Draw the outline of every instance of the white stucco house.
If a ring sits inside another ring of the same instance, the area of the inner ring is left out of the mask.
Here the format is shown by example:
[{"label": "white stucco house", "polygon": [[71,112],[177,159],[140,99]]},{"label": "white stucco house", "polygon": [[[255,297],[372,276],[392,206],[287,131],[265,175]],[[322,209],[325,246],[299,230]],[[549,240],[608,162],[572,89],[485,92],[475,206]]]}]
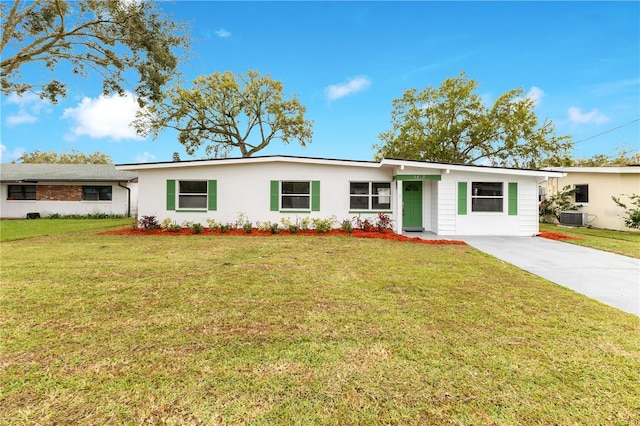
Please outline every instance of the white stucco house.
[{"label": "white stucco house", "polygon": [[571,198],[572,203],[576,210],[568,213],[581,213],[582,215],[569,214],[561,217],[561,221],[567,219],[567,224],[596,227],[606,229],[631,231],[632,230],[624,225],[625,209],[615,204],[612,200],[611,196],[619,198],[630,207],[628,196],[632,194],[640,194],[640,165],[627,166],[575,167],[552,167],[544,169],[565,173],[563,177],[553,178],[541,184],[541,196],[549,197],[561,191],[566,187],[575,191]]},{"label": "white stucco house", "polygon": [[543,180],[563,175],[558,172],[433,163],[429,162],[388,159],[377,162],[283,156],[254,157],[117,165],[118,170],[137,173],[139,181],[138,216],[155,216],[159,221],[170,218],[177,223],[198,222],[206,226],[209,217],[221,223],[234,223],[241,212],[252,222],[262,221],[279,222],[283,217],[294,221],[306,216],[321,218],[334,216],[340,221],[358,216],[375,218],[380,211],[392,217],[395,232],[424,231],[444,236],[467,235],[500,235],[531,236],[538,233],[538,186]]},{"label": "white stucco house", "polygon": [[69,164],[0,164],[0,218],[25,218],[27,215],[45,217],[55,214],[63,216],[68,215],[83,215],[101,213],[112,215],[133,216],[137,215],[137,176],[135,172],[116,170],[115,165]]}]

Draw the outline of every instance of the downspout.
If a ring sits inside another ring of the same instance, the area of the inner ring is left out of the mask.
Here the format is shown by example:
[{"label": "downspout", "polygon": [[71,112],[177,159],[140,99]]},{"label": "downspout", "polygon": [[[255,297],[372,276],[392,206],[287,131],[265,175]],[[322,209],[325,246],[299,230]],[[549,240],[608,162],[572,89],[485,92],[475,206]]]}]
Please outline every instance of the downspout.
[{"label": "downspout", "polygon": [[126,217],[132,217],[130,216],[131,204],[131,189],[129,188],[130,187],[124,186],[119,182],[118,181],[118,186],[127,190],[127,206]]}]

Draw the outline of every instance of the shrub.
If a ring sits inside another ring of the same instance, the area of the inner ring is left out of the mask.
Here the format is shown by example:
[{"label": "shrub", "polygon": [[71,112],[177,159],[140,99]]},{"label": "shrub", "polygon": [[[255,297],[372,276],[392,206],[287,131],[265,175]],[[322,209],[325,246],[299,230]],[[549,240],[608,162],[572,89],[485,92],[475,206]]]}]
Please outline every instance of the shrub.
[{"label": "shrub", "polygon": [[576,193],[576,189],[566,185],[563,189],[541,201],[539,205],[539,214],[541,221],[545,222],[550,215],[559,221],[560,216],[560,212],[570,210],[577,210],[577,206],[571,202],[571,197]]},{"label": "shrub", "polygon": [[231,225],[229,224],[224,224],[220,225],[220,231],[223,233],[227,233],[231,227]]},{"label": "shrub", "polygon": [[242,225],[243,230],[247,233],[251,233],[253,229],[252,223],[248,221]]},{"label": "shrub", "polygon": [[640,195],[636,194],[632,194],[627,196],[630,200],[631,204],[636,207],[628,208],[626,204],[622,202],[619,197],[611,197],[614,202],[619,206],[625,209],[626,216],[623,218],[626,226],[633,229],[640,229]]},{"label": "shrub", "polygon": [[138,221],[138,228],[143,230],[145,231],[149,231],[162,228],[161,227],[161,226],[156,217],[156,216],[153,215],[149,216],[142,216]]},{"label": "shrub", "polygon": [[271,233],[274,234],[279,234],[281,231],[279,226],[278,223],[272,223],[270,229]]},{"label": "shrub", "polygon": [[354,218],[356,228],[357,228],[365,232],[370,232],[374,229],[374,225],[373,224],[369,218],[366,218],[362,219],[361,216],[358,216]]},{"label": "shrub", "polygon": [[315,218],[312,220],[313,222],[314,227],[318,233],[325,233],[331,230],[336,220],[334,216],[331,217],[326,219]]},{"label": "shrub", "polygon": [[246,223],[248,220],[247,214],[243,212],[238,212],[237,214],[237,218],[235,222],[232,227],[235,229],[243,228]]},{"label": "shrub", "polygon": [[294,223],[288,218],[282,218],[281,221],[283,228],[287,230],[293,234],[297,234],[300,228],[299,223],[298,225],[298,221],[296,218],[296,223]]},{"label": "shrub", "polygon": [[312,222],[312,218],[308,216],[306,216],[300,220],[300,224],[299,226],[301,230],[305,231],[309,230]]},{"label": "shrub", "polygon": [[341,229],[346,232],[349,233],[351,233],[353,229],[353,226],[351,220],[347,219],[344,219],[341,224]]},{"label": "shrub", "polygon": [[194,234],[200,234],[203,230],[203,225],[197,222],[195,222],[190,224],[189,229],[191,229]]},{"label": "shrub", "polygon": [[387,230],[393,229],[392,228],[392,221],[390,216],[381,212],[379,212],[375,224],[377,231],[383,233]]},{"label": "shrub", "polygon": [[259,220],[256,224],[258,230],[264,232],[270,231],[271,229],[272,223],[269,221],[259,222]]},{"label": "shrub", "polygon": [[210,230],[219,230],[221,226],[221,225],[219,222],[214,219],[210,218],[209,217],[206,221]]}]

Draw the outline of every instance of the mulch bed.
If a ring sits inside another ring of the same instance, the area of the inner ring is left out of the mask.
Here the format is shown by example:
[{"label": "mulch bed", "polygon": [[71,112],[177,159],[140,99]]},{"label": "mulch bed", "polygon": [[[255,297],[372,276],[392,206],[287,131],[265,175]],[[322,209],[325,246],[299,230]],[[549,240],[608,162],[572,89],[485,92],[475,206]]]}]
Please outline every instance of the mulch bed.
[{"label": "mulch bed", "polygon": [[560,233],[547,231],[543,231],[537,236],[553,240],[581,240],[584,238],[576,237]]},{"label": "mulch bed", "polygon": [[395,233],[391,231],[381,232],[376,231],[366,232],[355,228],[350,234],[340,229],[334,229],[325,233],[319,233],[313,230],[307,231],[300,231],[294,235],[286,229],[275,235],[268,231],[261,231],[254,228],[250,234],[241,229],[231,229],[224,233],[218,230],[213,231],[205,227],[201,233],[195,234],[190,228],[184,228],[179,231],[165,231],[161,229],[147,231],[143,230],[125,229],[100,232],[99,235],[151,235],[174,236],[199,236],[201,235],[262,237],[275,237],[287,235],[324,237],[331,236],[345,236],[361,238],[373,238],[433,245],[466,245],[464,241],[440,239],[436,240],[421,239],[416,237],[409,237]]}]

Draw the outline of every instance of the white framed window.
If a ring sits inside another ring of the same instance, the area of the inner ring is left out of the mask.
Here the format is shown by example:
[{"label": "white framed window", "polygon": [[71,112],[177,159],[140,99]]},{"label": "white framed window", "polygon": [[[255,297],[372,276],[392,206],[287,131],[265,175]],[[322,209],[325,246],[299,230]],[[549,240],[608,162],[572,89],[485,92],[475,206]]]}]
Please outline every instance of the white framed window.
[{"label": "white framed window", "polygon": [[281,208],[285,210],[288,209],[298,209],[307,210],[311,208],[311,181],[281,181]]},{"label": "white framed window", "polygon": [[389,210],[391,206],[391,184],[388,182],[350,182],[350,210],[374,210],[378,211],[383,210]]},{"label": "white framed window", "polygon": [[207,197],[208,189],[206,180],[199,181],[178,181],[178,208],[183,209],[207,209]]},{"label": "white framed window", "polygon": [[472,182],[471,187],[471,212],[504,212],[504,182]]}]

